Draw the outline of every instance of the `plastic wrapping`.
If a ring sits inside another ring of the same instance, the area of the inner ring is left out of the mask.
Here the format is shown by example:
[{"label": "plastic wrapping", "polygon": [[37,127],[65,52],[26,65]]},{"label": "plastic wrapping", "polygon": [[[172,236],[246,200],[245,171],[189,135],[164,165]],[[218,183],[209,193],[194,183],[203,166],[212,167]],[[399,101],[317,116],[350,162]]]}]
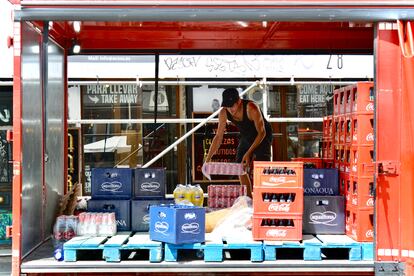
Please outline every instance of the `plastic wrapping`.
[{"label": "plastic wrapping", "polygon": [[252,203],[252,199],[247,196],[242,196],[237,198],[235,202],[231,208],[224,209],[217,212],[222,212],[222,215],[218,217],[217,221],[213,230],[211,233],[214,237],[221,238],[225,237],[230,236],[234,238],[235,235],[245,236],[246,235],[251,235],[252,221],[253,210]]}]

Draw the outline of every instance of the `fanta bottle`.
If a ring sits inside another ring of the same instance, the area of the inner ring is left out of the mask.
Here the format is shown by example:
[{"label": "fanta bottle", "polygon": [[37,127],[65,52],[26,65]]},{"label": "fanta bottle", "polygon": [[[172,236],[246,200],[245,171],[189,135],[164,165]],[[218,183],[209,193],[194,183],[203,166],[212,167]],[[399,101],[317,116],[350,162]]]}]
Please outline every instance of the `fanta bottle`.
[{"label": "fanta bottle", "polygon": [[175,204],[179,204],[183,201],[185,200],[185,193],[186,187],[184,185],[180,184],[178,184],[174,190],[173,192]]},{"label": "fanta bottle", "polygon": [[194,206],[198,206],[202,207],[203,205],[204,198],[204,194],[203,190],[199,184],[198,184],[192,187],[193,192],[192,193],[192,198],[191,202],[192,202]]}]

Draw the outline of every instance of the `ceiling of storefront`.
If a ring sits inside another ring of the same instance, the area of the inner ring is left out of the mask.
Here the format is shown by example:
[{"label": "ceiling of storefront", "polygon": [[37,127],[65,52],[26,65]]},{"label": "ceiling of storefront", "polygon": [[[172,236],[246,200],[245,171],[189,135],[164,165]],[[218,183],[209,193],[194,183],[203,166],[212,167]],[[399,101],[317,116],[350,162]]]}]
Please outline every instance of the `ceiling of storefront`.
[{"label": "ceiling of storefront", "polygon": [[212,22],[81,22],[81,30],[77,34],[74,30],[72,21],[54,22],[51,26],[50,34],[55,40],[69,48],[76,41],[81,45],[82,53],[101,53],[122,52],[126,53],[151,52],[173,52],[202,51],[218,53],[222,52],[241,51],[293,52],[328,53],[372,53],[374,28],[372,23],[337,22],[252,22],[236,21]]}]

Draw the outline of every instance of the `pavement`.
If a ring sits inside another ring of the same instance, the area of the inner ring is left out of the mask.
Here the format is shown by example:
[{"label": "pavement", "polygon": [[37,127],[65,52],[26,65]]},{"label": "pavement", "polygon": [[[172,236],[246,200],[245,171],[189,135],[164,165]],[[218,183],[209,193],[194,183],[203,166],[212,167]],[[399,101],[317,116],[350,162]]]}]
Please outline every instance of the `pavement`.
[{"label": "pavement", "polygon": [[0,276],[9,276],[11,273],[11,249],[10,245],[0,245]]}]

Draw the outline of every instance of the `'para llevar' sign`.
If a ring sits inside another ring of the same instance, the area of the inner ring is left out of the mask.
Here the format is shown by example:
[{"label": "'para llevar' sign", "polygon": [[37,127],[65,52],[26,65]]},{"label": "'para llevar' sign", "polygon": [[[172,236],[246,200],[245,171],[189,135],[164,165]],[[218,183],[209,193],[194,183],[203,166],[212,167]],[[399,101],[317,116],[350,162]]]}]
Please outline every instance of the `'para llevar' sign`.
[{"label": "'para llevar' sign", "polygon": [[139,89],[136,84],[110,84],[112,85],[104,84],[94,84],[90,85],[83,86],[83,100],[84,104],[91,105],[96,105],[119,104],[136,104],[138,101],[138,93]]}]

